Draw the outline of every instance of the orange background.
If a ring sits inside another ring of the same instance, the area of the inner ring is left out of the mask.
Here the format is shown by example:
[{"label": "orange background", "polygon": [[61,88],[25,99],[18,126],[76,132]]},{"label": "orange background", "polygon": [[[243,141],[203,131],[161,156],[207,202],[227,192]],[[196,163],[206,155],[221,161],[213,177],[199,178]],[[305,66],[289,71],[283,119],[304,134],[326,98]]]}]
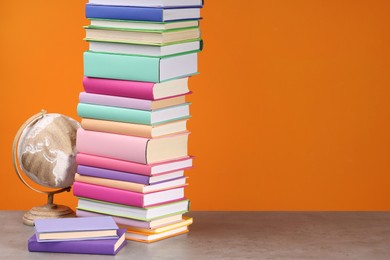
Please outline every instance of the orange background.
[{"label": "orange background", "polygon": [[[192,210],[390,210],[390,166],[389,162],[390,136],[390,70],[389,1],[310,1],[263,1],[255,0],[242,2],[223,0],[208,0],[202,14],[205,18],[201,24],[206,47],[199,57],[201,74],[190,80],[192,108],[190,152],[197,156],[195,169],[188,172],[190,185],[185,194],[192,200]],[[51,112],[62,113],[78,119],[76,112],[78,94],[82,89],[82,54],[88,45],[82,40],[84,33],[82,26],[86,24],[83,1],[0,1],[1,39],[0,43],[1,129],[1,181],[0,196],[2,209],[27,209],[45,202],[44,196],[29,190],[17,179],[11,164],[11,147],[13,138],[20,125],[29,117],[44,108]],[[56,202],[75,207],[76,199],[70,194],[56,195]]]}]

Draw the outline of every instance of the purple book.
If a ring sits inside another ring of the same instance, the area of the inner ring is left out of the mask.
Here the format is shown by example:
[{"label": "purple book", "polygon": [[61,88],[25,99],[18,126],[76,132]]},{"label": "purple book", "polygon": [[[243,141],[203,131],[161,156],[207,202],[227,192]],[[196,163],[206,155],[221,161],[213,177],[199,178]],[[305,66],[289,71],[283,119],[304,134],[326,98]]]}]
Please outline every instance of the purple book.
[{"label": "purple book", "polygon": [[[100,239],[115,238],[117,237],[116,232],[118,228],[113,218],[109,216],[103,217],[77,218],[59,218],[39,219],[35,220],[35,233],[38,241],[47,243],[47,242],[92,239]],[[84,232],[94,233],[89,235]]]},{"label": "purple book", "polygon": [[63,253],[86,254],[94,254],[111,255],[115,255],[126,243],[125,235],[126,231],[125,229],[118,229],[117,233],[118,237],[113,239],[91,240],[85,240],[52,242],[42,243],[37,241],[35,233],[28,241],[28,250],[31,252],[52,252]]},{"label": "purple book", "polygon": [[172,172],[164,174],[157,176],[148,176],[118,171],[112,170],[81,165],[78,165],[77,171],[79,174],[84,175],[95,177],[115,180],[124,181],[148,185],[160,183],[165,181],[177,179],[184,176],[184,171],[180,171]]}]

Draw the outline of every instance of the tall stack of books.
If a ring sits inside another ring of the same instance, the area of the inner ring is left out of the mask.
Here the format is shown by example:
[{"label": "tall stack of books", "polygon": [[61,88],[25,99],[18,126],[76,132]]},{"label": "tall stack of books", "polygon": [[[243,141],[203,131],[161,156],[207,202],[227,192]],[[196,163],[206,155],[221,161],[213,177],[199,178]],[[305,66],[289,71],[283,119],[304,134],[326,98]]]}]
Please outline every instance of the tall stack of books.
[{"label": "tall stack of books", "polygon": [[77,132],[78,168],[73,189],[74,195],[78,197],[77,216],[81,217],[103,215],[111,215],[120,226],[127,229],[126,238],[137,241],[150,242],[188,232],[188,227],[193,220],[182,215],[188,211],[189,202],[184,195],[184,189],[187,184],[184,170],[192,167],[192,157],[188,155],[188,140],[187,121],[190,116],[189,107],[186,97],[190,92],[188,86],[188,77],[197,74],[197,54],[201,49],[201,42],[199,25],[200,13],[203,2],[199,0],[90,0],[86,7],[86,15],[91,24],[86,27],[86,39],[89,43],[90,49],[84,53],[84,76],[83,83],[85,92],[80,93],[80,98],[77,110],[82,119],[82,128]]}]

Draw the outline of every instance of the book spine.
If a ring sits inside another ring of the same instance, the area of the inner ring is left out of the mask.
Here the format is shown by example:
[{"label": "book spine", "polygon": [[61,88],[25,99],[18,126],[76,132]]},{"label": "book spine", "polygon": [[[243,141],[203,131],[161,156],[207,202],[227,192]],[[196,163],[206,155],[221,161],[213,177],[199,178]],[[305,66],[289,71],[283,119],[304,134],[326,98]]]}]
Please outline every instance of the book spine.
[{"label": "book spine", "polygon": [[154,82],[160,82],[160,58],[125,55],[112,54],[88,52],[84,52],[84,75],[90,77],[104,78],[126,80]]},{"label": "book spine", "polygon": [[120,135],[108,133],[89,131],[79,128],[77,132],[76,147],[78,152],[89,154],[116,159],[134,162],[143,164],[147,163],[146,153],[147,145],[149,139],[145,138],[129,136]]},{"label": "book spine", "polygon": [[141,164],[127,161],[119,160],[88,154],[78,152],[76,156],[76,162],[79,164],[93,167],[109,169],[131,173],[144,175],[151,176],[151,166],[149,165]]},{"label": "book spine", "polygon": [[163,8],[150,8],[138,7],[120,6],[116,6],[98,5],[86,4],[86,17],[89,18],[115,19],[122,20],[134,20],[147,21],[162,22],[164,21],[163,14]]},{"label": "book spine", "polygon": [[64,253],[87,254],[95,254],[112,255],[114,254],[113,247],[110,245],[99,244],[98,246],[92,242],[91,244],[89,240],[83,241],[73,241],[51,242],[43,243],[36,241],[28,241],[28,250],[31,252],[49,252]]},{"label": "book spine", "polygon": [[103,178],[115,180],[131,182],[147,185],[150,185],[149,181],[150,177],[142,175],[129,173],[125,172],[111,170],[107,169],[91,167],[83,165],[78,165],[77,170],[78,174],[89,176]]},{"label": "book spine", "polygon": [[143,199],[144,195],[140,193],[111,188],[89,184],[78,182],[74,182],[73,188],[73,192],[75,196],[77,196],[99,200],[109,202],[138,207],[144,207]]},{"label": "book spine", "polygon": [[132,109],[151,111],[152,109],[152,102],[148,100],[136,99],[132,98],[120,97],[108,95],[95,94],[91,93],[81,92],[79,96],[79,102],[82,103],[92,104],[105,106],[118,107]]},{"label": "book spine", "polygon": [[97,120],[93,119],[83,118],[81,121],[81,125],[83,129],[88,130],[102,132],[106,132],[126,135],[130,135],[148,138],[152,138],[152,126],[119,122],[110,121],[102,120]]},{"label": "book spine", "polygon": [[84,77],[83,80],[83,84],[84,88],[87,93],[91,93],[108,95],[126,97],[133,98],[150,100],[154,100],[153,92],[153,88],[155,84],[150,82],[144,82],[123,80],[107,79],[100,78]]},{"label": "book spine", "polygon": [[151,125],[151,111],[148,111],[133,109],[105,106],[83,103],[79,103],[77,107],[77,112],[80,117],[87,118],[120,122],[140,124]]}]

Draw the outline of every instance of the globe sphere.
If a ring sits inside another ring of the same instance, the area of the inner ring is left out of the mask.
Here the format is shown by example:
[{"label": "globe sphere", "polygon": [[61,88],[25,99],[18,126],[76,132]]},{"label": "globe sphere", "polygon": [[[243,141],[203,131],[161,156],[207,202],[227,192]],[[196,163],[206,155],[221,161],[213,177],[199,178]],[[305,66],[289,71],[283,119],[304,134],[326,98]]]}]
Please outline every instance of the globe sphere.
[{"label": "globe sphere", "polygon": [[29,126],[24,129],[19,140],[18,151],[18,157],[21,168],[30,179],[36,183],[49,188],[66,188],[73,184],[77,166],[75,158],[76,154],[76,136],[77,130],[80,126],[78,122],[71,118],[60,114],[44,114],[42,118],[38,120],[35,124]]}]

